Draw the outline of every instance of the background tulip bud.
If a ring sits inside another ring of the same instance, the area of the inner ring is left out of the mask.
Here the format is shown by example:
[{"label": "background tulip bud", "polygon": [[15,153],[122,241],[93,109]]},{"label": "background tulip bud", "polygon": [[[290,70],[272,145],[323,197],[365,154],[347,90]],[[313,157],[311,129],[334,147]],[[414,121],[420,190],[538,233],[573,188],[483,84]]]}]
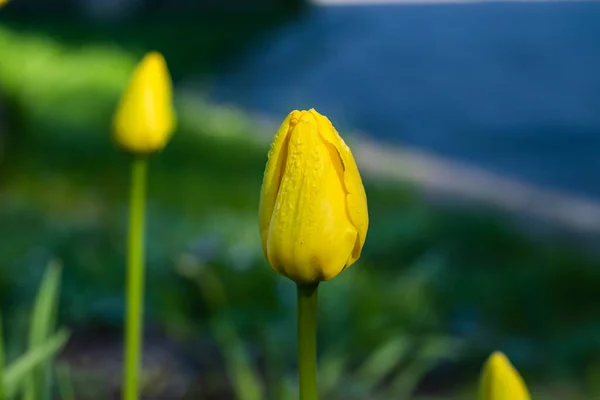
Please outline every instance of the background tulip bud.
[{"label": "background tulip bud", "polygon": [[326,117],[312,109],[308,111],[293,111],[287,116],[276,135],[270,149],[262,186],[259,211],[260,231],[264,252],[274,270],[300,284],[310,284],[328,280],[336,276],[360,257],[368,229],[368,213],[366,196],[360,175],[351,151]]},{"label": "background tulip bud", "polygon": [[149,52],[136,68],[122,96],[114,118],[114,136],[118,145],[127,151],[136,154],[149,154],[163,149],[168,141],[175,127],[175,115],[172,103],[172,84],[164,57],[159,52]]},{"label": "background tulip bud", "polygon": [[494,352],[489,358],[484,366],[481,379],[479,400],[530,400],[530,395],[522,378],[504,354],[500,352]]}]

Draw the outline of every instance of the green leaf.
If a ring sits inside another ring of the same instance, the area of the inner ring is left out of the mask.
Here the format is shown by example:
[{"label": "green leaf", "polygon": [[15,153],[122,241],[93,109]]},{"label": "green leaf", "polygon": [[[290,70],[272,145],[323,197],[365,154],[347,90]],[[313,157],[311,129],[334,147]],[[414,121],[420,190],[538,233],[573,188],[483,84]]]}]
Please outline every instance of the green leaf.
[{"label": "green leaf", "polygon": [[378,347],[362,365],[357,373],[358,380],[365,383],[367,393],[372,391],[385,377],[391,373],[393,369],[401,363],[411,349],[411,342],[405,337],[394,337]]},{"label": "green leaf", "polygon": [[[238,400],[259,400],[264,399],[264,388],[257,372],[252,365],[242,339],[240,338],[234,325],[228,318],[217,318],[213,317],[209,324],[223,354],[226,366],[227,372],[232,382]],[[227,293],[221,280],[213,271],[205,270],[201,276],[196,280],[208,305],[215,311],[224,306],[228,303]]]},{"label": "green leaf", "polygon": [[319,381],[320,391],[325,394],[333,393],[341,381],[344,376],[347,359],[348,358],[338,352],[336,353],[330,353],[323,356],[320,361],[319,366]]},{"label": "green leaf", "polygon": [[64,400],[76,400],[75,393],[72,383],[70,373],[70,369],[68,365],[64,364],[56,367],[56,372],[57,382],[61,399]]},{"label": "green leaf", "polygon": [[2,319],[0,314],[0,400],[5,400],[5,394],[3,381],[2,377],[4,376],[4,349],[3,334]]},{"label": "green leaf", "polygon": [[56,354],[68,340],[69,334],[68,330],[62,329],[43,344],[33,349],[28,350],[25,354],[5,368],[3,377],[3,381],[5,398],[11,398],[19,388],[25,378],[37,367],[38,367]]},{"label": "green leaf", "polygon": [[[52,261],[49,265],[45,273],[37,295],[30,325],[29,345],[30,349],[34,349],[41,345],[48,337],[54,325],[56,312],[61,273],[61,266],[57,261]],[[24,386],[24,400],[48,400],[50,395],[51,361],[51,357],[33,371],[26,380]]]},{"label": "green leaf", "polygon": [[416,356],[392,381],[386,392],[382,398],[408,398],[414,391],[421,380],[428,373],[445,357],[456,357],[462,349],[463,345],[461,341],[443,337],[433,337],[427,339],[420,348]]}]

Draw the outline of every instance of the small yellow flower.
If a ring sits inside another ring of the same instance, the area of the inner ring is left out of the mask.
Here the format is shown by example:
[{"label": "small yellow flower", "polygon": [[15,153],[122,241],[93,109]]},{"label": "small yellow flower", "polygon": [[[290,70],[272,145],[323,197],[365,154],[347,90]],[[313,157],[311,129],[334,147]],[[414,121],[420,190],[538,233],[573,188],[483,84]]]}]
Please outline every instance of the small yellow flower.
[{"label": "small yellow flower", "polygon": [[172,85],[166,62],[163,56],[157,52],[149,52],[136,68],[122,96],[114,118],[114,138],[118,145],[127,151],[134,154],[149,154],[163,149],[170,138],[175,128],[175,114],[172,103]]},{"label": "small yellow flower", "polygon": [[531,400],[530,395],[524,381],[508,359],[502,352],[494,352],[488,359],[483,370],[480,383],[480,387],[479,400]]},{"label": "small yellow flower", "polygon": [[339,135],[328,118],[313,109],[307,111],[292,111],[283,122],[275,137],[270,149],[262,185],[259,210],[259,223],[263,249],[269,262],[274,270],[300,284],[312,284],[332,279],[359,258],[367,235],[368,223],[367,199],[358,169],[350,149]]}]

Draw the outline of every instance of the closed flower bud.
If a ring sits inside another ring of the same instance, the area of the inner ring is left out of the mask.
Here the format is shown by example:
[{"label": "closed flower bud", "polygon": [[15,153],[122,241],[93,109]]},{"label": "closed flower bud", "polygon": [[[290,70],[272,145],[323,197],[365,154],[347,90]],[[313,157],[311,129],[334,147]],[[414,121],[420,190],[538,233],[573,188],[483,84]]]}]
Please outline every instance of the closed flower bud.
[{"label": "closed flower bud", "polygon": [[366,196],[359,172],[350,149],[326,117],[312,109],[308,111],[293,111],[287,116],[276,135],[270,149],[261,191],[259,214],[260,232],[264,251],[269,262],[274,270],[300,284],[313,284],[333,278],[359,258],[365,241],[368,227],[368,213]]},{"label": "closed flower bud", "polygon": [[122,96],[114,118],[114,138],[118,145],[130,153],[141,155],[150,154],[163,149],[171,136],[175,127],[175,115],[172,103],[172,84],[164,57],[159,52],[149,52],[136,68]]},{"label": "closed flower bud", "polygon": [[479,400],[530,400],[530,395],[522,378],[505,355],[500,352],[494,352],[489,358],[484,366],[480,383],[480,387]]}]

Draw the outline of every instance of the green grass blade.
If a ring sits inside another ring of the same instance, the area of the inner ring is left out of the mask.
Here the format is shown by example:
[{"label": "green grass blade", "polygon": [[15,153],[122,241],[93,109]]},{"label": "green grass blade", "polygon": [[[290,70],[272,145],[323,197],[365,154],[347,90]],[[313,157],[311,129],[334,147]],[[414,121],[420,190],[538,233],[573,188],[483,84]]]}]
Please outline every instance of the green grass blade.
[{"label": "green grass blade", "polygon": [[76,399],[74,390],[71,379],[70,373],[70,369],[67,364],[57,366],[56,371],[57,382],[61,400],[74,400]]},{"label": "green grass blade", "polygon": [[[264,390],[262,382],[256,370],[253,366],[244,347],[242,339],[238,335],[235,327],[229,319],[213,317],[210,323],[211,329],[218,343],[224,357],[227,371],[235,391],[237,400],[260,400],[264,399]],[[197,281],[199,286],[209,306],[214,311],[226,305],[228,301],[226,292],[223,283],[213,271],[206,270]]]},{"label": "green grass blade", "polygon": [[213,319],[210,325],[216,337],[224,357],[227,371],[233,385],[236,395],[236,400],[259,400],[264,399],[261,381],[251,363],[241,340],[237,334],[234,327],[229,321],[222,319]]},{"label": "green grass blade", "polygon": [[399,336],[391,339],[384,343],[376,349],[362,365],[357,373],[358,380],[365,385],[365,393],[369,393],[392,372],[394,368],[400,364],[407,356],[411,349],[412,343],[405,337]]},{"label": "green grass blade", "polygon": [[331,393],[333,394],[344,377],[348,360],[344,354],[338,352],[336,353],[331,353],[323,355],[321,358],[319,366],[319,380],[320,392],[324,393],[326,398]]},{"label": "green grass blade", "polygon": [[3,382],[5,393],[5,398],[11,398],[19,388],[23,381],[31,372],[56,354],[68,340],[69,331],[62,329],[43,344],[33,349],[28,350],[25,354],[5,368],[3,378]]},{"label": "green grass blade", "polygon": [[[49,336],[53,328],[55,321],[61,273],[61,266],[57,261],[52,261],[49,265],[45,273],[37,295],[30,325],[30,330],[29,343],[30,349],[34,349],[44,343]],[[31,373],[25,381],[24,392],[24,400],[49,400],[50,386],[51,359],[49,358]]]},{"label": "green grass blade", "polygon": [[433,337],[425,341],[420,349],[417,357],[411,361],[409,365],[393,379],[383,398],[409,398],[423,377],[428,373],[444,358],[448,358],[456,357],[462,349],[462,343],[461,341],[443,337]]},{"label": "green grass blade", "polygon": [[3,382],[4,372],[4,349],[2,320],[1,313],[0,316],[0,400],[5,400],[5,394]]}]

